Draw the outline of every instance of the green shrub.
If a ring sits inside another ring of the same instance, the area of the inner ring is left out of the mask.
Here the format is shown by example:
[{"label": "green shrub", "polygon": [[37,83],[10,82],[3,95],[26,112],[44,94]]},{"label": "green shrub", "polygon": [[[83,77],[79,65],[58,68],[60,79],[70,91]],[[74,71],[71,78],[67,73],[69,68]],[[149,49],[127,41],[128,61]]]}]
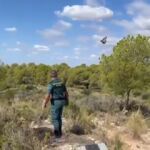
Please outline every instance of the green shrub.
[{"label": "green shrub", "polygon": [[132,93],[134,94],[133,95],[136,97],[140,96],[141,95],[141,91],[136,91]]},{"label": "green shrub", "polygon": [[8,86],[6,82],[7,81],[0,81],[0,90],[4,90],[8,88]]},{"label": "green shrub", "polygon": [[145,93],[142,95],[142,99],[146,100],[150,99],[150,93]]}]

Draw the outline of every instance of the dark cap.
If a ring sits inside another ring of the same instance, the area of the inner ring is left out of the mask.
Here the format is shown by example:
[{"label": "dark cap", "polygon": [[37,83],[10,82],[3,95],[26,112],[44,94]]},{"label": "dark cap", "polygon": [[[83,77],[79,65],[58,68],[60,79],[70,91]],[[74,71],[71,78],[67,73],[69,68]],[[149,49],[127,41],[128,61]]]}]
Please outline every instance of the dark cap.
[{"label": "dark cap", "polygon": [[55,77],[53,78],[57,77],[57,71],[56,70],[52,70],[51,73],[51,77]]}]

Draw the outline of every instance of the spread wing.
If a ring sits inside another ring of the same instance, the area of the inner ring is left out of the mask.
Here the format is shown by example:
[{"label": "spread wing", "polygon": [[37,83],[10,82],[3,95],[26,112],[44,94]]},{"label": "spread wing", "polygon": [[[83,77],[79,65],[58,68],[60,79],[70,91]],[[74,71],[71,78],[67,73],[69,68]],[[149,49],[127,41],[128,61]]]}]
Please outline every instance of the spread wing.
[{"label": "spread wing", "polygon": [[106,44],[107,40],[107,36],[106,36],[101,40],[99,41],[103,44]]}]

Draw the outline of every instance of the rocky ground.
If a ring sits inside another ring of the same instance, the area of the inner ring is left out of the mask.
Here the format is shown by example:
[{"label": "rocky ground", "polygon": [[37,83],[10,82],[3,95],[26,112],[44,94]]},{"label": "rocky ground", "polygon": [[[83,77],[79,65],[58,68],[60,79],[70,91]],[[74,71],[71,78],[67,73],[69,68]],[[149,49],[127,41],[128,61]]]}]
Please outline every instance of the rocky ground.
[{"label": "rocky ground", "polygon": [[[137,139],[138,138],[133,138],[132,134],[131,134],[125,126],[117,124],[117,122],[107,122],[107,119],[104,119],[94,118],[93,121],[96,126],[96,127],[90,135],[77,135],[69,133],[64,133],[64,137],[65,141],[61,143],[55,144],[54,145],[50,144],[50,141],[43,146],[42,150],[74,150],[81,146],[88,144],[101,143],[105,143],[108,147],[108,149],[114,149],[111,145],[112,143],[110,142],[114,141],[118,136],[123,146],[122,147],[123,150],[149,150],[150,148],[150,130],[147,130],[147,132],[141,135],[141,137]],[[42,120],[44,121],[36,122],[32,122],[30,128],[32,128],[34,130],[39,130],[41,134],[45,130],[49,130],[50,133],[52,133],[53,126],[52,126],[48,120]],[[64,125],[63,131],[64,130],[65,132],[65,128],[67,127],[67,120],[63,119]],[[103,135],[102,133],[103,131]]]}]

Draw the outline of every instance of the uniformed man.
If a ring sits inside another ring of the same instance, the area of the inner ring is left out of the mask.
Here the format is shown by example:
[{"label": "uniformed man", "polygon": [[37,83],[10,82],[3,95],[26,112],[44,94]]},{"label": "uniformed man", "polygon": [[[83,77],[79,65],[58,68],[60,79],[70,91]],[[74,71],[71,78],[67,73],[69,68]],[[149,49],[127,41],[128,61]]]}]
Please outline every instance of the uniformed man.
[{"label": "uniformed man", "polygon": [[48,86],[48,94],[44,101],[43,106],[43,108],[47,108],[46,107],[49,101],[51,102],[51,114],[52,122],[54,126],[54,132],[55,138],[61,138],[62,134],[62,114],[64,106],[68,105],[68,93],[65,85],[64,84],[58,77],[57,71],[52,71],[51,73],[51,77],[52,79]]}]

